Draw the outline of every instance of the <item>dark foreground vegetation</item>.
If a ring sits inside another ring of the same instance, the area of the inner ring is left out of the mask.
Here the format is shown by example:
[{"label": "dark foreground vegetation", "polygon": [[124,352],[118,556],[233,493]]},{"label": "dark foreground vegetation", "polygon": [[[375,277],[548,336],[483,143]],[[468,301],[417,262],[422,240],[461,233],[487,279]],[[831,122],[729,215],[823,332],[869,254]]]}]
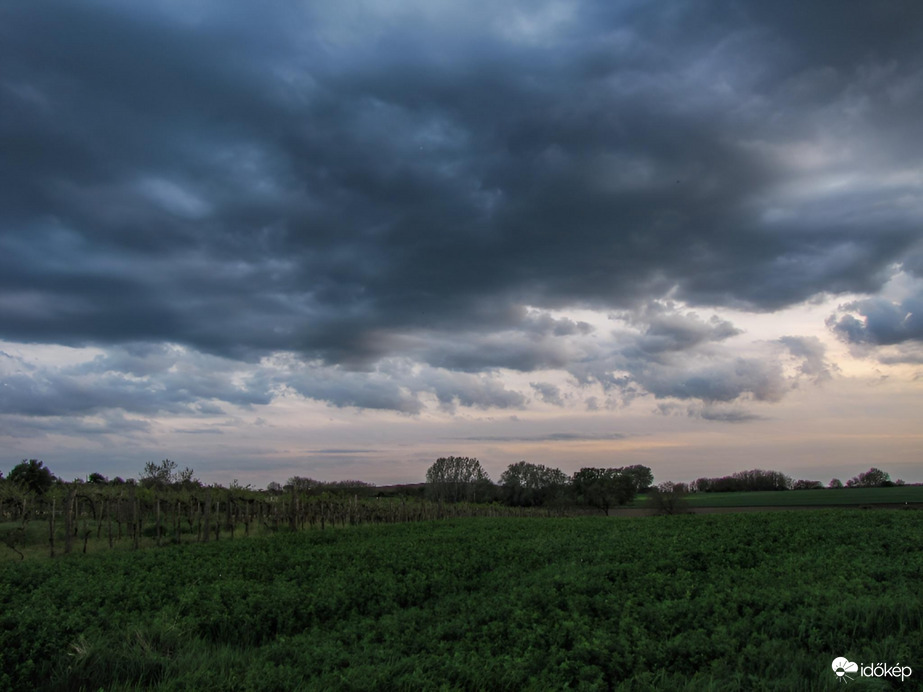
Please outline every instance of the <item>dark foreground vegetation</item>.
[{"label": "dark foreground vegetation", "polygon": [[[269,538],[0,564],[0,689],[75,690],[370,690],[374,689],[799,690],[838,689],[830,661],[841,655],[852,661],[900,663],[923,675],[923,600],[919,580],[923,567],[919,511],[820,510],[747,515],[695,515],[614,520],[601,517],[527,519],[495,517],[359,527],[348,531],[284,532]],[[891,689],[885,680],[867,680],[856,689]]]}]

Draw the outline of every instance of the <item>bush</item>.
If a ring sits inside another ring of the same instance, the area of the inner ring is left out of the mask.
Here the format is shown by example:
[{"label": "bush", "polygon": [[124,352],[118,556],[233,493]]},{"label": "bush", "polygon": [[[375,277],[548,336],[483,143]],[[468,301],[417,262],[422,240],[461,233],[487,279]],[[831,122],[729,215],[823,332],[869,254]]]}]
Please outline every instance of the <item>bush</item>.
[{"label": "bush", "polygon": [[805,490],[822,489],[823,485],[820,481],[804,480],[799,480],[794,483],[793,488],[795,490]]},{"label": "bush", "polygon": [[685,497],[688,493],[686,484],[682,483],[664,482],[649,491],[648,507],[657,515],[670,515],[691,513],[691,508]]}]

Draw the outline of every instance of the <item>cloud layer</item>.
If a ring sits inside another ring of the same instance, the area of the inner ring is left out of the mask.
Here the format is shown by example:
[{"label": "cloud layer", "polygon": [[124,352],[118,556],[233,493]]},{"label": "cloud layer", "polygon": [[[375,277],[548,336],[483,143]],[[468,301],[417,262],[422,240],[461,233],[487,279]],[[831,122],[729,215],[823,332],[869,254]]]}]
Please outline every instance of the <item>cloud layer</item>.
[{"label": "cloud layer", "polygon": [[[776,402],[793,386],[782,357],[736,353],[730,344],[742,331],[725,318],[705,316],[724,307],[765,313],[828,294],[864,295],[830,319],[831,329],[854,346],[914,345],[923,340],[921,293],[896,302],[877,294],[898,272],[922,278],[923,170],[923,58],[918,35],[923,7],[910,3],[687,3],[581,2],[300,4],[272,2],[251,8],[216,1],[127,3],[44,0],[0,9],[0,339],[106,349],[97,359],[70,368],[7,363],[0,414],[31,416],[196,414],[261,405],[287,393],[344,406],[420,413],[431,400],[441,409],[564,406],[571,394],[589,408],[622,405],[642,395],[710,420],[749,421],[741,402]],[[780,342],[805,377],[821,381],[831,376],[822,344],[794,334]],[[605,327],[565,315],[577,308],[612,312]],[[527,375],[515,386],[502,373]]]}]

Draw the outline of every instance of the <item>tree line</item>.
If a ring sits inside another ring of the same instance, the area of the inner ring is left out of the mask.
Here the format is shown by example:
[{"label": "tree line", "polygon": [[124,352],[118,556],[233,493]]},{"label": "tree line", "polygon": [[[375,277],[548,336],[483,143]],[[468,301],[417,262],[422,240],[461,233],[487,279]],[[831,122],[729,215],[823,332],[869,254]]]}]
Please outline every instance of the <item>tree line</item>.
[{"label": "tree line", "polygon": [[[701,477],[690,484],[672,484],[676,488],[690,492],[731,492],[823,489],[824,485],[821,481],[811,480],[796,480],[778,471],[755,469],[716,478]],[[844,488],[859,488],[905,486],[904,480],[891,481],[890,474],[875,467],[868,470],[848,480],[845,485],[839,478],[833,478],[826,486],[831,489]]]},{"label": "tree line", "polygon": [[[654,490],[652,469],[642,465],[603,468],[585,467],[569,476],[560,469],[522,461],[511,464],[501,475],[497,484],[493,483],[478,459],[471,457],[449,456],[437,459],[427,470],[424,484],[410,484],[386,487],[388,491],[360,480],[319,481],[308,477],[292,476],[284,485],[271,481],[263,492],[232,480],[229,490],[260,492],[275,496],[291,493],[310,495],[357,496],[363,497],[393,495],[420,496],[439,502],[503,503],[510,506],[525,507],[567,504],[585,504],[606,511],[612,507],[629,503],[639,494]],[[725,492],[823,489],[823,482],[814,480],[795,480],[780,471],[752,469],[721,477],[701,477],[690,483],[667,482],[660,485],[672,492]],[[90,473],[85,480],[76,478],[74,484],[100,487],[138,487],[154,490],[200,490],[206,487],[221,488],[220,485],[207,486],[195,477],[192,468],[179,469],[175,461],[165,459],[160,462],[147,461],[138,479],[115,477],[111,480],[98,472]],[[24,460],[12,469],[6,479],[0,470],[0,487],[8,486],[41,495],[64,480],[58,478],[39,459]],[[844,482],[834,477],[826,488],[859,488],[903,486],[904,480],[892,481],[889,473],[874,467]]]},{"label": "tree line", "polygon": [[[618,467],[585,467],[569,475],[559,469],[523,461],[510,464],[494,484],[477,458],[451,456],[439,458],[427,469],[425,483],[383,487],[356,480],[325,482],[299,476],[259,489],[233,481],[229,487],[203,484],[188,467],[181,470],[171,459],[146,463],[138,479],[107,478],[98,472],[68,483],[56,477],[41,460],[29,459],[15,466],[5,479],[0,472],[0,541],[22,556],[21,547],[45,540],[53,557],[58,552],[86,551],[90,540],[113,547],[229,539],[256,531],[296,530],[360,524],[431,520],[451,516],[522,514],[567,514],[590,510],[609,514],[611,509],[631,503],[639,494],[646,493],[655,512],[665,514],[683,512],[683,497],[690,492],[715,492],[805,489],[823,487],[818,481],[795,481],[780,472],[755,469],[719,478],[700,478],[690,484],[667,482],[654,487],[651,468],[641,465]],[[846,482],[845,487],[885,487],[904,483],[891,481],[889,474],[874,467]],[[844,487],[843,483],[834,478],[827,487]],[[36,525],[45,523],[44,540]]]},{"label": "tree line", "polygon": [[494,484],[476,458],[451,456],[439,458],[426,472],[426,496],[438,502],[499,502],[512,507],[556,507],[581,505],[598,509],[607,514],[614,507],[629,503],[640,493],[649,489],[654,481],[651,468],[640,465],[607,468],[585,467],[569,476],[559,469],[522,461],[510,465],[500,477],[499,484]]}]

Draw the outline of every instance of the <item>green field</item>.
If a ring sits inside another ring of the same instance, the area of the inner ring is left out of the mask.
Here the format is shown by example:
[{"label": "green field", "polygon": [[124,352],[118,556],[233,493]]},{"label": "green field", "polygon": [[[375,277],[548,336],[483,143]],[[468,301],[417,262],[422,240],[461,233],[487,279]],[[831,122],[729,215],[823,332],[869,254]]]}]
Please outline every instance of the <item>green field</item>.
[{"label": "green field", "polygon": [[[820,506],[847,506],[912,503],[923,503],[923,486],[897,486],[884,488],[853,488],[785,491],[689,493],[685,500],[693,507],[749,507]],[[639,496],[630,507],[643,507],[646,501],[646,496]]]},{"label": "green field", "polygon": [[[164,690],[522,690],[821,690],[841,688],[829,665],[837,655],[859,662],[902,663],[923,677],[923,515],[916,510],[836,510],[630,518],[472,518],[281,534],[272,537],[0,564],[0,689],[95,690],[147,689]],[[894,689],[882,681],[860,680],[855,689]],[[897,688],[914,689],[912,678]]]}]

